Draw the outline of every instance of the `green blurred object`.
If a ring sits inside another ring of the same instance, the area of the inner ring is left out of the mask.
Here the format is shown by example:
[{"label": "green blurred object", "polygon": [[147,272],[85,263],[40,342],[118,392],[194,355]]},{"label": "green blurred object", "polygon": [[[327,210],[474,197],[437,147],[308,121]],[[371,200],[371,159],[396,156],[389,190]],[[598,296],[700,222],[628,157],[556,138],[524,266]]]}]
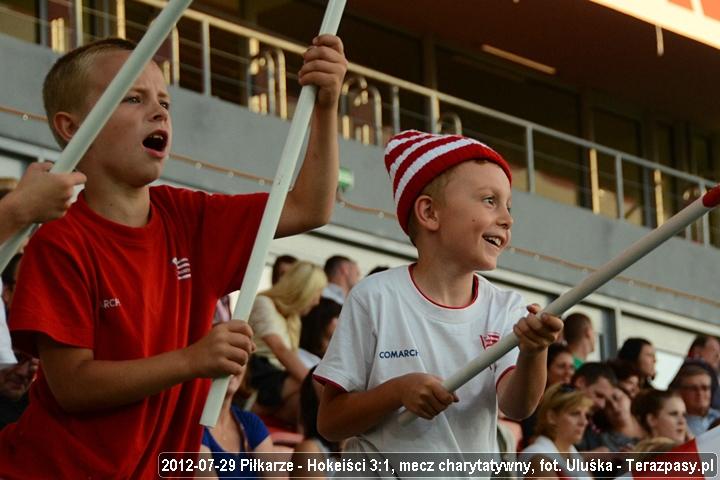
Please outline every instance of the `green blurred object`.
[{"label": "green blurred object", "polygon": [[338,187],[341,192],[346,192],[353,188],[354,184],[354,173],[350,170],[344,167],[340,167],[339,172],[338,183]]}]

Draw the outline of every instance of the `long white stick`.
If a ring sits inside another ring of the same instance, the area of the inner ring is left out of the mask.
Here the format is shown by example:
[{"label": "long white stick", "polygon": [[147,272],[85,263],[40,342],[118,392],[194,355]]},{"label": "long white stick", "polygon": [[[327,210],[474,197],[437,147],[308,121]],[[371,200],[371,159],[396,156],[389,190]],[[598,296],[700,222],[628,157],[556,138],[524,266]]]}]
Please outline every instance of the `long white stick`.
[{"label": "long white stick", "polygon": [[[254,246],[242,284],[239,297],[233,315],[234,319],[248,320],[259,284],[270,243],[274,236],[294,171],[308,127],[315,99],[316,91],[313,86],[306,86],[301,89],[300,95],[277,170],[275,178],[261,222]],[[230,378],[230,376],[214,379],[203,410],[200,422],[203,426],[214,427],[219,416]],[[320,34],[335,34],[339,26],[346,0],[329,0],[320,29]]]},{"label": "long white stick", "polygon": [[[51,172],[62,173],[71,172],[76,166],[114,111],[120,101],[130,88],[163,42],[168,36],[186,8],[191,4],[192,0],[170,0],[167,5],[153,22],[146,33],[131,54],[128,59],[106,89],[78,130],[61,154],[58,160],[51,168]],[[0,247],[0,272],[4,269],[32,230],[34,226],[30,225],[16,234]]]},{"label": "long white stick", "polygon": [[[649,253],[661,244],[720,204],[720,184],[711,189],[706,194],[672,217],[662,225],[644,236],[614,258],[584,279],[581,283],[562,295],[546,307],[543,311],[559,316],[627,268]],[[519,344],[518,337],[514,333],[503,338],[469,363],[464,368],[445,380],[442,385],[452,393]],[[417,418],[412,412],[406,410],[399,416],[399,422],[405,425]]]}]

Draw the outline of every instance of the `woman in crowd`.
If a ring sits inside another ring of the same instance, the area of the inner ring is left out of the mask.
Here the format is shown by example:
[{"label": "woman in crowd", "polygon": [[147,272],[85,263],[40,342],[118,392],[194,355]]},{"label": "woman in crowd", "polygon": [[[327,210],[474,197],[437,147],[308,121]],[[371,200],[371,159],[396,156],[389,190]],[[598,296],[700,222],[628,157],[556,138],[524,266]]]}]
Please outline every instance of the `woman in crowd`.
[{"label": "woman in crowd", "polygon": [[303,364],[298,355],[301,326],[301,316],[306,314],[319,303],[322,291],[327,283],[325,272],[318,266],[306,261],[298,261],[286,272],[272,288],[259,294],[256,298],[248,321],[254,332],[254,341],[257,348],[250,361],[251,386],[259,391],[253,408],[259,415],[270,415],[290,425],[295,425],[298,417],[299,393],[300,385],[308,373],[307,367]]},{"label": "woman in crowd", "polygon": [[[559,343],[549,345],[547,359],[547,378],[546,389],[556,384],[570,384],[574,371],[574,363],[572,354],[566,345]],[[535,434],[535,426],[537,422],[537,410],[531,416],[521,421],[520,423],[522,431],[522,446],[528,446],[532,441]]]},{"label": "woman in crowd", "polygon": [[556,343],[549,346],[547,358],[547,383],[546,388],[558,383],[565,384],[570,384],[574,371],[573,357],[568,347],[562,344]]},{"label": "woman in crowd", "polygon": [[607,399],[606,404],[600,415],[595,416],[596,424],[603,432],[600,434],[602,443],[612,452],[623,452],[631,450],[637,443],[646,436],[646,432],[637,419],[632,413],[631,408],[631,400],[628,394],[621,388],[615,387],[611,396]]},{"label": "woman in crowd", "polygon": [[[583,393],[572,386],[567,384],[557,384],[547,389],[539,408],[535,432],[537,436],[534,442],[521,453],[520,460],[532,462],[531,474],[524,478],[575,478],[588,479],[592,478],[589,473],[583,473],[582,468],[571,468],[583,459],[573,445],[579,442],[588,423],[587,416],[593,401]],[[544,470],[540,467],[541,460],[552,462],[556,460],[560,469],[555,472]]]},{"label": "woman in crowd", "polygon": [[677,392],[648,389],[639,393],[633,401],[631,410],[648,434],[648,437],[665,437],[681,444],[690,438],[685,417],[686,411],[685,404]]},{"label": "woman in crowd", "polygon": [[642,389],[653,387],[650,382],[654,377],[656,373],[655,367],[656,361],[655,348],[649,341],[643,338],[633,337],[635,338],[628,338],[623,344],[618,353],[618,359],[628,362],[634,366],[637,370],[639,375],[639,388]]}]

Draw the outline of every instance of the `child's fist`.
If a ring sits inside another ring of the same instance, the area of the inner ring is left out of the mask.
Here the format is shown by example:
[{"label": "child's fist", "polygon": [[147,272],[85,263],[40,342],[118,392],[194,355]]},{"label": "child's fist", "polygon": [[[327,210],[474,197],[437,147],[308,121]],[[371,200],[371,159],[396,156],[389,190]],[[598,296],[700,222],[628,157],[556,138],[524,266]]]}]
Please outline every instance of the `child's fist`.
[{"label": "child's fist", "polygon": [[304,85],[314,85],[318,88],[316,100],[317,106],[327,108],[337,108],[338,101],[343,81],[347,68],[347,61],[344,55],[343,43],[339,37],[325,34],[313,39],[313,43],[303,55],[304,63],[299,72],[299,84]]},{"label": "child's fist", "polygon": [[537,353],[545,349],[557,340],[558,336],[562,329],[563,323],[560,318],[547,313],[537,316],[540,311],[540,307],[536,304],[532,304],[527,307],[529,314],[518,322],[513,328],[514,332],[519,339],[519,347],[522,353]]},{"label": "child's fist", "polygon": [[458,401],[457,396],[453,393],[448,392],[443,386],[440,378],[432,375],[421,373],[413,373],[399,377],[400,398],[404,407],[416,415],[426,419],[431,419],[447,408],[451,404]]},{"label": "child's fist", "polygon": [[85,175],[79,172],[67,173],[50,173],[52,162],[36,163],[29,165],[15,190],[8,194],[8,198],[16,201],[17,207],[15,211],[20,223],[25,224],[46,222],[63,216],[70,206],[75,186],[85,183],[86,179]]}]

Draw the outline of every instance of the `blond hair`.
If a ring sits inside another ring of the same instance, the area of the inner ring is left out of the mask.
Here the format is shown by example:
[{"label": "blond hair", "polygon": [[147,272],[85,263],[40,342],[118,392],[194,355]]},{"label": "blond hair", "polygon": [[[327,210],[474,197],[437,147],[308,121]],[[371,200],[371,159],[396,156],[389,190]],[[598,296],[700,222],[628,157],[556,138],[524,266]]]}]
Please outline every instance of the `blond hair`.
[{"label": "blond hair", "polygon": [[286,273],[282,275],[276,284],[269,289],[258,294],[270,298],[278,311],[287,320],[288,330],[292,345],[298,345],[301,327],[300,314],[304,312],[327,284],[327,278],[322,268],[315,264],[305,261],[296,261]]},{"label": "blond hair", "polygon": [[549,418],[550,412],[559,413],[578,407],[585,408],[592,406],[593,401],[581,391],[570,385],[564,384],[555,384],[546,390],[538,410],[538,419],[535,431],[535,435],[543,435],[552,439],[556,436],[557,430],[556,425],[551,424]]},{"label": "blond hair", "polygon": [[680,444],[680,442],[664,437],[650,437],[638,442],[632,450],[640,455],[634,456],[635,460],[642,461],[650,461],[654,459],[658,456],[658,453],[668,452]]},{"label": "blond hair", "polygon": [[107,38],[80,47],[69,52],[57,60],[45,78],[43,85],[43,101],[49,125],[53,135],[60,146],[64,147],[67,143],[63,137],[55,130],[53,118],[59,112],[79,113],[86,105],[89,73],[92,69],[94,60],[100,55],[112,51],[132,51],[136,47],[133,42],[118,38]]}]

